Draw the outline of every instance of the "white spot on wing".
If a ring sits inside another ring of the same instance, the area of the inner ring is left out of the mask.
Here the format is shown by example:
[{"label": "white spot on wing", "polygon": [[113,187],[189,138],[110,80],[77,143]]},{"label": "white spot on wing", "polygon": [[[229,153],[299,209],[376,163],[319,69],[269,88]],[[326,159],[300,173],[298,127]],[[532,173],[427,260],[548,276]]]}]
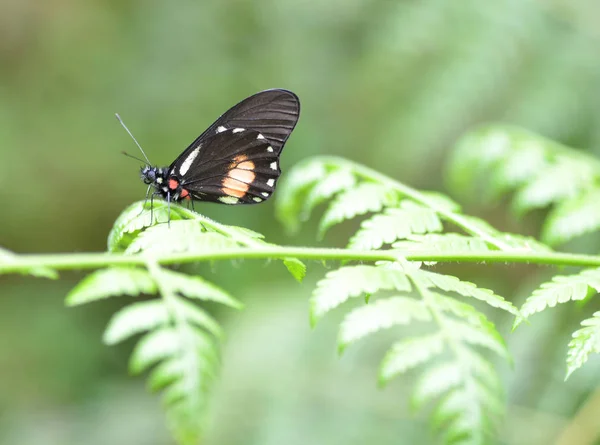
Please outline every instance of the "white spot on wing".
[{"label": "white spot on wing", "polygon": [[180,175],[185,175],[198,155],[201,147],[199,146],[191,152],[182,164],[179,170],[180,170]]},{"label": "white spot on wing", "polygon": [[231,131],[234,133],[242,132],[246,129],[242,128],[236,128]]},{"label": "white spot on wing", "polygon": [[253,197],[253,200],[258,203],[262,202],[262,199],[258,197]]},{"label": "white spot on wing", "polygon": [[273,170],[277,170],[277,162],[273,162],[270,164],[270,168]]},{"label": "white spot on wing", "polygon": [[261,196],[268,197],[269,195],[269,193],[265,192],[260,193],[263,195]]},{"label": "white spot on wing", "polygon": [[265,137],[261,134],[260,133],[257,137],[258,140],[263,139],[265,139]]},{"label": "white spot on wing", "polygon": [[274,151],[272,147],[270,145],[267,149],[268,152],[273,152]]},{"label": "white spot on wing", "polygon": [[219,201],[225,204],[237,204],[239,200],[238,198],[231,196],[221,196],[223,197],[219,197],[218,200]]},{"label": "white spot on wing", "polygon": [[216,131],[218,133],[220,133],[226,130],[226,127],[222,126],[219,126]]},{"label": "white spot on wing", "polygon": [[269,179],[268,181],[267,179],[267,184],[269,187],[273,187],[275,182],[275,179]]}]

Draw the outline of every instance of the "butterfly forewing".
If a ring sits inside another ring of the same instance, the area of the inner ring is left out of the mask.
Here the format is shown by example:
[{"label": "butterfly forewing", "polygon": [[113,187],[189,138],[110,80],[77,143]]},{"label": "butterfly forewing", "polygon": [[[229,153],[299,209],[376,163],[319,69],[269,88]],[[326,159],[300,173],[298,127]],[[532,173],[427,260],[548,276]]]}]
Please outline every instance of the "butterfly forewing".
[{"label": "butterfly forewing", "polygon": [[257,93],[245,99],[231,108],[221,116],[206,130],[183,152],[182,156],[186,155],[194,149],[204,139],[226,129],[244,128],[259,131],[265,138],[269,139],[274,150],[279,155],[287,139],[298,121],[300,110],[300,105],[298,97],[290,91],[281,89],[273,89]]},{"label": "butterfly forewing", "polygon": [[169,174],[193,199],[231,204],[242,204],[259,203],[269,198],[273,192],[280,173],[279,156],[287,139],[297,123],[300,109],[299,100],[295,94],[287,90],[275,89],[261,92],[249,97],[228,110],[194,141],[169,167]]}]

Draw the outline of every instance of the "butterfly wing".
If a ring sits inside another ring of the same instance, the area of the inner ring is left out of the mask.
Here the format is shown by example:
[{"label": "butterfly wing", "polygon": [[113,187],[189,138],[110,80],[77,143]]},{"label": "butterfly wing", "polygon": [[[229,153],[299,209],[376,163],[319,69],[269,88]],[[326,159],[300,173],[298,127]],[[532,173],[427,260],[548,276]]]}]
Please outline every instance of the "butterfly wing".
[{"label": "butterfly wing", "polygon": [[288,90],[274,89],[260,92],[243,100],[226,112],[195,140],[169,167],[169,174],[190,194],[193,199],[231,204],[248,204],[262,202],[270,197],[280,174],[279,157],[284,145],[299,119],[300,105],[297,96]]},{"label": "butterfly wing", "polygon": [[235,128],[213,134],[201,141],[187,157],[181,157],[174,164],[169,172],[170,177],[175,178],[179,184],[193,199],[231,204],[248,204],[259,203],[269,198],[273,192],[280,173],[278,155],[270,141],[257,131]]},{"label": "butterfly wing", "polygon": [[270,141],[275,153],[279,155],[284,145],[299,119],[300,105],[298,97],[292,92],[284,89],[272,89],[257,93],[243,100],[223,114],[188,147],[172,165],[171,168],[182,158],[186,158],[203,140],[225,130],[239,128],[257,131]]}]

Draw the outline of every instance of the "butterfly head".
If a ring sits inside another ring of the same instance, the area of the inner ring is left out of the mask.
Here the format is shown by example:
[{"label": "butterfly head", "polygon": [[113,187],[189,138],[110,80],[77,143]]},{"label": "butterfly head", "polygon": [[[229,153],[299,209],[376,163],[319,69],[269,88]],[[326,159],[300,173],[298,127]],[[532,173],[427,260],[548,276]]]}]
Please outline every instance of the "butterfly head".
[{"label": "butterfly head", "polygon": [[166,169],[146,165],[146,166],[141,167],[140,174],[141,178],[144,183],[148,185],[152,184],[159,187],[161,183],[165,180]]}]

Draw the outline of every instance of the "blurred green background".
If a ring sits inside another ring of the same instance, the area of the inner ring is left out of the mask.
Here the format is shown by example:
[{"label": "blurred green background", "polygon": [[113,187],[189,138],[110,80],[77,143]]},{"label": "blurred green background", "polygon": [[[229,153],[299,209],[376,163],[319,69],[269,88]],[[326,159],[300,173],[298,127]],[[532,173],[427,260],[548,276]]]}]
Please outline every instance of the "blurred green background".
[{"label": "blurred green background", "polygon": [[[413,186],[444,191],[443,165],[456,138],[474,124],[498,120],[517,124],[552,138],[600,154],[600,3],[596,0],[433,0],[411,1],[371,0],[212,0],[208,1],[120,0],[1,0],[0,9],[0,246],[19,252],[80,252],[104,250],[112,222],[128,204],[145,196],[138,163],[119,154],[123,149],[136,154],[135,146],[112,115],[119,111],[154,163],[167,165],[214,119],[237,101],[264,88],[283,87],[298,93],[302,103],[301,119],[282,156],[283,174],[299,160],[315,154],[336,154],[361,162]],[[402,378],[382,392],[376,389],[376,368],[383,351],[400,332],[384,333],[352,349],[339,360],[335,353],[335,316],[309,331],[306,303],[313,281],[323,275],[322,265],[313,262],[306,284],[296,284],[279,265],[244,262],[233,266],[225,263],[200,270],[246,303],[247,311],[217,313],[227,330],[222,378],[216,390],[207,444],[432,444],[425,415],[412,416],[406,405],[411,378]],[[61,300],[82,274],[66,274],[56,282],[17,277],[0,277],[0,445],[171,444],[157,399],[145,393],[143,379],[127,377],[126,364],[131,344],[109,349],[99,341],[106,321],[125,300],[116,299],[87,307],[65,309]],[[598,417],[586,428],[584,414],[600,407],[597,385],[600,362],[596,357],[565,384],[563,363],[569,336],[589,309],[571,305],[535,317],[534,323],[510,334],[510,320],[494,318],[515,356],[515,368],[501,369],[508,389],[508,415],[501,429],[501,444],[599,444]],[[479,266],[448,269],[498,292],[518,305],[550,271],[524,267]],[[204,204],[195,208],[221,222],[237,224],[268,234],[270,242],[315,245],[311,224],[297,238],[287,238],[274,218],[272,200],[264,205],[240,208]],[[500,203],[485,210],[466,207],[502,229],[537,234],[538,216],[517,223]],[[324,245],[340,246],[353,227],[347,224],[326,239]],[[585,251],[599,243],[597,239],[572,248]]]}]

